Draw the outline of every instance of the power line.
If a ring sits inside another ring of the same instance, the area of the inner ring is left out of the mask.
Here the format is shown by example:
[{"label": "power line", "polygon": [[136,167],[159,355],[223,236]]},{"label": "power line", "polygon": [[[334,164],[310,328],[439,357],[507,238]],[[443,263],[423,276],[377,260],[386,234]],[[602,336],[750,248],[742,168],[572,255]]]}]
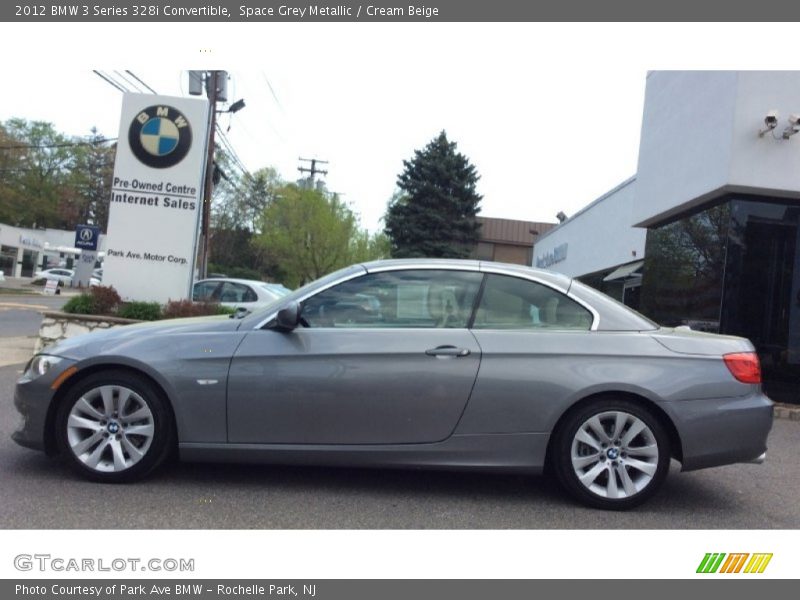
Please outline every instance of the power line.
[{"label": "power line", "polygon": [[238,157],[230,144],[227,139],[222,136],[221,132],[218,131],[219,136],[219,140],[221,148],[229,157],[232,162],[233,166],[237,167],[243,174],[247,171],[240,159]]},{"label": "power line", "polygon": [[276,93],[268,78],[266,74],[262,70],[262,75],[264,79],[269,90],[270,91],[275,102],[281,111],[285,113],[284,109],[278,98]]},{"label": "power line", "polygon": [[114,81],[110,78],[97,70],[93,70],[94,73],[102,79],[120,91],[124,93],[128,92],[128,90]]},{"label": "power line", "polygon": [[141,89],[135,83],[130,80],[123,74],[116,70],[113,72],[126,83],[125,84],[132,86],[137,92],[142,93],[143,93]]},{"label": "power line", "polygon": [[[65,169],[67,169],[66,165],[61,164],[57,166],[44,168],[28,167],[24,167],[6,168],[0,169],[0,172],[6,172],[29,171],[47,171],[47,172]],[[101,163],[93,166],[99,168],[110,166],[113,166],[114,163]]]},{"label": "power line", "polygon": [[131,71],[130,70],[126,70],[126,72],[136,80],[152,93],[157,95],[157,92]]},{"label": "power line", "polygon": [[221,140],[222,144],[225,148],[238,168],[245,174],[250,175],[249,171],[246,167],[226,135],[222,132],[221,128],[217,123],[217,132]]},{"label": "power line", "polygon": [[0,146],[0,149],[4,150],[15,149],[40,149],[59,148],[81,146],[92,146],[108,142],[117,141],[118,138],[105,138],[100,140],[81,142],[74,142],[54,144],[34,145],[22,145]]}]

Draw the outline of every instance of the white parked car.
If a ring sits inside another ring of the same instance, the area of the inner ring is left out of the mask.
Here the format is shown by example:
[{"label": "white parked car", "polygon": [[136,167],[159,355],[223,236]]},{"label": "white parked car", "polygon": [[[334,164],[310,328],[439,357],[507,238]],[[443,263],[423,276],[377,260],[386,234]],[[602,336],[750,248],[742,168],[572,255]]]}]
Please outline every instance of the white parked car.
[{"label": "white parked car", "polygon": [[252,311],[269,305],[285,295],[289,291],[281,286],[254,280],[226,278],[203,279],[195,282],[193,289],[192,300],[196,302],[213,302],[237,309],[242,308]]},{"label": "white parked car", "polygon": [[53,268],[49,269],[36,271],[34,274],[33,283],[42,280],[54,279],[66,286],[71,285],[75,273],[73,269],[59,268]]},{"label": "white parked car", "polygon": [[[69,286],[74,284],[75,271],[71,269],[59,268],[51,268],[51,269],[36,271],[34,274],[33,282],[45,281],[50,279],[54,279],[58,281],[60,285]],[[102,285],[101,279],[97,278],[94,274],[90,277],[89,286]]]}]

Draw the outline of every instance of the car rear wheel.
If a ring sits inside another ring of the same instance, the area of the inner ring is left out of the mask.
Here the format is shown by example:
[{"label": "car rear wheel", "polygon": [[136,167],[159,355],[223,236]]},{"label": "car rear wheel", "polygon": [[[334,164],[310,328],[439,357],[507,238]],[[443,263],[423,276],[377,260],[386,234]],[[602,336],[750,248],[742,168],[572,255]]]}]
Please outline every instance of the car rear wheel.
[{"label": "car rear wheel", "polygon": [[125,482],[140,479],[159,466],[168,455],[173,443],[173,428],[171,414],[159,390],[144,378],[125,371],[108,371],[92,374],[67,393],[60,405],[56,419],[57,439],[61,452],[78,473],[92,480],[104,482]]},{"label": "car rear wheel", "polygon": [[569,415],[555,435],[553,465],[556,476],[562,485],[574,498],[591,507],[615,510],[627,509],[640,504],[654,494],[663,482],[669,469],[670,457],[669,437],[663,426],[650,410],[631,400],[614,400],[609,398],[596,401]]}]

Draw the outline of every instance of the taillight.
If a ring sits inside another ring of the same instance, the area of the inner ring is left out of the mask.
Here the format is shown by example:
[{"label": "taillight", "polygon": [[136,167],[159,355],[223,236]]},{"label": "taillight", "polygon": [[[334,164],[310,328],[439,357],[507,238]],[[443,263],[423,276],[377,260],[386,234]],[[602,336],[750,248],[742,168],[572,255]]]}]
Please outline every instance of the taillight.
[{"label": "taillight", "polygon": [[742,353],[732,353],[723,355],[723,359],[726,365],[734,377],[740,382],[752,384],[759,384],[762,382],[759,358],[755,352],[746,352]]}]

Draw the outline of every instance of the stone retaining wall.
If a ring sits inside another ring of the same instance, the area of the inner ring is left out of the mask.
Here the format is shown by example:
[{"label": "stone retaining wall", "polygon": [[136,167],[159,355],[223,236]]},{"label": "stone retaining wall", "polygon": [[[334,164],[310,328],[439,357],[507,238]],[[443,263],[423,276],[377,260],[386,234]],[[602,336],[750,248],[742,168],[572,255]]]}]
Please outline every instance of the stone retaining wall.
[{"label": "stone retaining wall", "polygon": [[58,312],[44,312],[38,338],[34,350],[34,354],[40,351],[45,347],[65,339],[99,330],[136,323],[141,321],[107,316],[82,315]]}]

